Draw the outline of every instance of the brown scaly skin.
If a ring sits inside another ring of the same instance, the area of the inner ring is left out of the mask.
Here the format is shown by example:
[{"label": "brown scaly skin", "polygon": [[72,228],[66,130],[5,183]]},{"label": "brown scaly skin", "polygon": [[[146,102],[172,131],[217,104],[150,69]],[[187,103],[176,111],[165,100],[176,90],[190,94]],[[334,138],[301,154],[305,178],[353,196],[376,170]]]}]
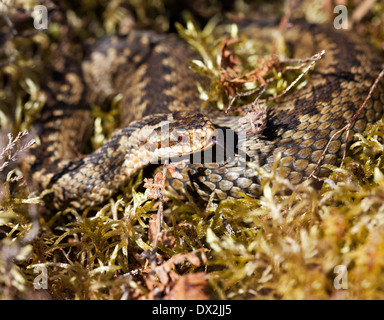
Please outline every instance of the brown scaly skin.
[{"label": "brown scaly skin", "polygon": [[[127,37],[110,37],[103,40],[83,63],[81,71],[67,74],[64,80],[50,83],[52,93],[43,116],[41,137],[42,145],[34,151],[34,155],[45,155],[34,159],[33,177],[41,189],[52,188],[50,204],[56,208],[64,208],[69,205],[78,208],[102,204],[130,179],[134,173],[122,174],[119,162],[113,157],[130,151],[121,149],[124,144],[139,127],[149,126],[154,119],[153,114],[179,111],[200,112],[201,103],[196,87],[197,75],[188,69],[188,61],[196,57],[185,44],[173,36],[133,30]],[[259,135],[248,134],[245,144],[247,152],[247,160],[270,170],[276,154],[282,153],[283,170],[281,175],[295,184],[300,183],[313,171],[330,137],[344,126],[362,104],[381,69],[384,60],[381,54],[352,32],[338,31],[331,26],[298,24],[286,32],[286,39],[292,46],[296,58],[305,58],[325,49],[325,55],[317,64],[305,87],[287,95],[269,111],[266,129]],[[225,163],[190,164],[182,171],[183,179],[170,179],[170,186],[177,191],[188,190],[206,200],[214,191],[217,199],[224,199],[229,196],[236,197],[242,192],[251,196],[259,196],[258,178],[253,169],[236,165],[245,162],[237,155]],[[127,127],[118,132],[105,146],[83,159],[77,161],[75,152],[87,131],[89,112],[85,101],[101,102],[118,93],[123,93],[121,117],[123,125]],[[383,117],[384,85],[382,80],[353,127],[354,132],[362,132],[368,124]],[[339,164],[345,143],[345,134],[331,142],[323,163]],[[203,111],[215,125],[229,127],[236,131],[240,129],[237,119],[224,119],[211,111]],[[243,23],[242,30],[251,35],[258,34],[255,22]],[[318,176],[329,174],[325,169],[319,169]],[[97,175],[96,170],[105,174]],[[85,82],[80,78],[83,73]]]}]

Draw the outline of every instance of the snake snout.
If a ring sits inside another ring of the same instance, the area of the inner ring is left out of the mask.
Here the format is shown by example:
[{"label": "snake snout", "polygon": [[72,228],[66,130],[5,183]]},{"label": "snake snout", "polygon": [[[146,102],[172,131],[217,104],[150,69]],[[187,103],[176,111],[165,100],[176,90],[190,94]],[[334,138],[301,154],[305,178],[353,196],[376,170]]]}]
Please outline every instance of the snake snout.
[{"label": "snake snout", "polygon": [[213,146],[215,142],[214,138],[215,128],[211,122],[202,114],[192,114],[184,112],[179,112],[172,114],[170,114],[167,120],[168,122],[162,127],[162,131],[169,130],[168,132],[162,132],[162,139],[158,151],[160,156],[175,157],[202,151]]}]

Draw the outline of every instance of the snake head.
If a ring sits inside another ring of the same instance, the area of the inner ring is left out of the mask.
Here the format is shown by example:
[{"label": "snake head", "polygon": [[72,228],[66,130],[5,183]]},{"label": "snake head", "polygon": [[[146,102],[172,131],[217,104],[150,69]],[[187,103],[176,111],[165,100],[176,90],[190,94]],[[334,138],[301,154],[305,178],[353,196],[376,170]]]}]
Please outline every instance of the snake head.
[{"label": "snake head", "polygon": [[215,138],[214,140],[216,130],[212,123],[203,114],[193,114],[185,112],[178,112],[168,115],[167,120],[162,122],[161,129],[161,141],[159,141],[158,149],[158,153],[161,158],[168,157],[170,158],[175,157],[180,157],[184,155],[202,151],[213,146],[215,143]]}]

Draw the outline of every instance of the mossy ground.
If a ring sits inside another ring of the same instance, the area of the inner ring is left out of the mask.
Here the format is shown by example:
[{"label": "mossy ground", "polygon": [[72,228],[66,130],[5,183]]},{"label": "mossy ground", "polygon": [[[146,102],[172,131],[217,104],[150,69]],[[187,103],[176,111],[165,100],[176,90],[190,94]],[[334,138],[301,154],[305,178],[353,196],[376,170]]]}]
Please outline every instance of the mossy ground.
[{"label": "mossy ground", "polygon": [[[164,220],[155,255],[151,254],[157,227],[156,222],[160,200],[148,200],[148,192],[139,191],[140,176],[125,188],[125,193],[96,211],[75,212],[71,210],[46,216],[39,197],[30,192],[18,168],[10,170],[11,164],[23,159],[22,152],[29,145],[18,133],[31,127],[43,106],[39,101],[41,79],[39,75],[57,59],[57,44],[69,28],[77,44],[90,38],[95,38],[127,28],[134,22],[141,27],[150,27],[162,31],[177,30],[202,53],[202,62],[192,62],[195,69],[206,74],[212,81],[212,88],[201,95],[219,107],[227,106],[226,87],[220,83],[217,58],[224,42],[213,42],[212,29],[228,10],[240,16],[252,10],[285,14],[282,3],[271,4],[267,1],[182,1],[173,9],[174,1],[81,1],[75,7],[66,1],[61,1],[47,31],[36,33],[21,25],[23,37],[6,38],[1,52],[0,119],[3,132],[13,132],[15,138],[9,141],[5,134],[1,160],[10,164],[1,167],[0,214],[0,299],[46,298],[57,299],[128,299],[180,298],[259,299],[382,299],[384,295],[384,123],[380,121],[369,127],[363,135],[356,136],[356,141],[348,151],[343,168],[331,167],[332,173],[319,191],[305,182],[296,187],[278,176],[280,165],[277,158],[274,170],[267,172],[255,167],[261,177],[263,194],[259,199],[247,198],[223,201],[216,206],[168,197],[163,211]],[[357,25],[356,29],[376,44],[382,43],[384,38],[383,4],[377,2]],[[103,114],[98,108],[94,143],[100,145],[115,125],[113,107],[111,113]],[[332,15],[325,9],[328,1],[323,1],[324,7],[319,7],[312,1],[305,1],[298,11],[313,20],[326,21]],[[281,74],[271,72],[276,80],[267,94],[278,95],[287,85]],[[245,48],[235,43],[234,49],[240,58],[253,54],[254,44]],[[198,22],[182,21],[180,9],[187,9]],[[36,285],[43,285],[43,270],[47,270],[48,288],[36,289]],[[19,8],[30,9],[36,4],[21,0]],[[9,32],[10,27],[3,22],[2,32]],[[340,266],[346,267],[346,277],[340,274]],[[196,25],[208,22],[201,31]],[[235,24],[229,32],[236,36]],[[362,10],[351,5],[351,12]]]}]

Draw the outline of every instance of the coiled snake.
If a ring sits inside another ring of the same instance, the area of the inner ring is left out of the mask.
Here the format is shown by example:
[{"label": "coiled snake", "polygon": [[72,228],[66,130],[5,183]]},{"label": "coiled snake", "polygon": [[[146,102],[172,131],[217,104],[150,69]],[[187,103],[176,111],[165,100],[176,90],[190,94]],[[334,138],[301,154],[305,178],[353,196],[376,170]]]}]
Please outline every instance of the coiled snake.
[{"label": "coiled snake", "polygon": [[[51,188],[50,204],[56,208],[64,208],[69,205],[79,208],[101,204],[116,193],[139,169],[162,158],[161,151],[166,157],[208,148],[216,141],[211,139],[214,135],[213,126],[241,132],[240,122],[219,117],[216,112],[204,110],[205,116],[189,116],[200,111],[201,102],[196,86],[197,74],[188,69],[188,61],[196,56],[185,43],[173,36],[133,30],[126,36],[106,38],[100,42],[82,65],[82,73],[69,67],[68,73],[47,84],[47,101],[40,125],[41,145],[34,150],[33,178],[41,189]],[[281,174],[295,184],[299,183],[312,172],[331,136],[345,125],[364,101],[373,82],[381,70],[383,59],[382,55],[352,32],[339,31],[330,26],[298,23],[288,30],[285,36],[296,57],[304,58],[325,49],[325,55],[317,64],[305,86],[287,95],[269,111],[267,125],[262,134],[247,133],[244,144],[246,155],[243,159],[238,151],[224,161],[217,161],[189,164],[182,171],[183,179],[170,179],[170,186],[176,190],[187,190],[206,200],[214,191],[216,199],[223,199],[229,196],[240,197],[242,193],[253,196],[259,195],[259,180],[253,169],[244,165],[248,161],[270,170],[276,153],[281,153],[284,166]],[[87,156],[79,158],[77,152],[87,133],[90,115],[88,102],[102,102],[118,93],[122,94],[122,126],[104,146]],[[353,131],[362,132],[368,124],[383,117],[384,86],[381,82],[354,124]],[[331,142],[323,163],[336,164],[340,160],[345,140],[345,133]],[[196,129],[199,134],[194,143],[181,144],[185,137],[191,143],[192,135],[190,129]],[[242,28],[249,34],[255,34],[253,22],[247,22]],[[171,135],[164,138],[159,134],[164,126],[170,129]],[[320,169],[319,176],[326,174],[326,169]],[[168,153],[175,147],[175,154]],[[168,150],[162,150],[164,142]]]}]

